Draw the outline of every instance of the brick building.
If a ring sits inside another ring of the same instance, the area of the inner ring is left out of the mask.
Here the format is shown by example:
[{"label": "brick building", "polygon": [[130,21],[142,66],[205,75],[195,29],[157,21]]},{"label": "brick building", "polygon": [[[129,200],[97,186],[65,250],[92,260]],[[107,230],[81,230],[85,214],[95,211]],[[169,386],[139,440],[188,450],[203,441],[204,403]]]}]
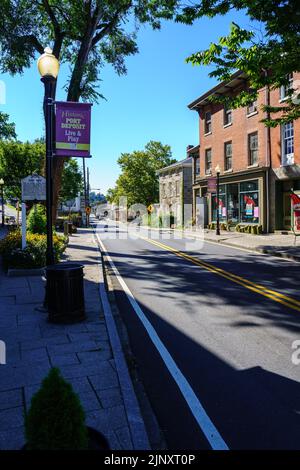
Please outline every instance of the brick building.
[{"label": "brick building", "polygon": [[[192,164],[193,160],[192,156],[188,155],[187,158],[161,169],[157,171],[159,178],[159,199],[162,212],[173,214],[175,218],[175,225],[182,225],[187,217],[192,217],[192,203],[193,199],[192,190]],[[187,211],[188,212],[184,213],[184,208],[186,205]],[[188,149],[194,147],[189,145]]]},{"label": "brick building", "polygon": [[[199,147],[193,158],[193,202],[194,208],[198,198],[204,198],[207,204],[208,222],[215,221],[218,208],[221,222],[228,222],[233,225],[240,223],[261,225],[264,232],[272,232],[276,230],[290,230],[293,219],[289,194],[291,189],[300,194],[300,120],[274,128],[268,128],[260,121],[266,117],[260,106],[269,103],[274,106],[285,101],[287,90],[283,88],[269,91],[265,89],[260,90],[257,101],[247,108],[225,109],[223,105],[210,102],[209,97],[216,95],[225,95],[234,94],[247,86],[246,76],[241,72],[236,72],[229,82],[221,83],[188,105],[189,109],[197,111],[199,115]],[[216,175],[217,164],[220,169],[220,196],[217,202],[216,194],[208,192],[208,179]],[[300,73],[295,73],[290,76],[290,87],[300,80]]]}]

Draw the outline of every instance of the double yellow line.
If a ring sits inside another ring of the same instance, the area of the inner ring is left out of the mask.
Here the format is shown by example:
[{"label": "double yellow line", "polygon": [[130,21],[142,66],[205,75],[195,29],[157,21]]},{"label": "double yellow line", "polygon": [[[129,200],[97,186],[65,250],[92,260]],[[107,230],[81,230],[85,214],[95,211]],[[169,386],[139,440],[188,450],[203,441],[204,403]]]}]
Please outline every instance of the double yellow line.
[{"label": "double yellow line", "polygon": [[213,265],[209,263],[205,262],[172,247],[164,244],[155,240],[150,239],[146,237],[138,236],[142,239],[167,251],[171,252],[177,256],[185,259],[192,263],[205,269],[213,273],[223,277],[252,291],[264,296],[272,300],[280,303],[292,309],[296,310],[300,312],[300,301],[291,297],[285,295],[270,289],[265,286],[258,284],[239,276],[224,270]]}]

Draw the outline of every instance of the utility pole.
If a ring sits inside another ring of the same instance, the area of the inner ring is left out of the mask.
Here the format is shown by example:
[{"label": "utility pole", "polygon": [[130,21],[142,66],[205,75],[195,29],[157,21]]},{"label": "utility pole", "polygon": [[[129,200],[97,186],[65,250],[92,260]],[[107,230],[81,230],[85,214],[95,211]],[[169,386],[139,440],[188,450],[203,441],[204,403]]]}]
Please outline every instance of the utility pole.
[{"label": "utility pole", "polygon": [[85,224],[87,228],[87,215],[86,211],[87,205],[87,195],[86,178],[85,160],[85,158],[83,158],[83,170],[84,188],[84,201],[85,219]]}]

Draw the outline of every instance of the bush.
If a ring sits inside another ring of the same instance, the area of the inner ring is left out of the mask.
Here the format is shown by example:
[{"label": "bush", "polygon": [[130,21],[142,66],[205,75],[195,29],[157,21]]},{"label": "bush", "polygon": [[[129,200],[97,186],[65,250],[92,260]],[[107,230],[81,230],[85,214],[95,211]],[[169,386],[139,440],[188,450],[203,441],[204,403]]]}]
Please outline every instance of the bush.
[{"label": "bush", "polygon": [[85,424],[85,417],[84,412],[78,397],[74,392],[71,385],[63,379],[58,369],[52,368],[47,377],[43,380],[41,389],[32,397],[30,409],[25,419],[25,433],[28,449],[33,450],[80,450],[88,448],[88,436]]},{"label": "bush", "polygon": [[47,233],[47,224],[46,217],[45,208],[42,204],[37,204],[32,207],[32,208],[29,213],[27,220],[27,230],[32,233],[43,234]]},{"label": "bush", "polygon": [[[10,232],[5,238],[0,241],[0,253],[3,258],[3,263],[5,268],[13,267],[16,268],[38,268],[46,266],[46,257],[47,239],[46,235],[27,233],[26,239],[27,245],[24,250],[21,249],[22,241],[21,231],[16,231],[14,232]],[[67,245],[67,239],[63,236],[59,236],[54,233],[53,236],[53,243],[55,262],[58,262]]]}]

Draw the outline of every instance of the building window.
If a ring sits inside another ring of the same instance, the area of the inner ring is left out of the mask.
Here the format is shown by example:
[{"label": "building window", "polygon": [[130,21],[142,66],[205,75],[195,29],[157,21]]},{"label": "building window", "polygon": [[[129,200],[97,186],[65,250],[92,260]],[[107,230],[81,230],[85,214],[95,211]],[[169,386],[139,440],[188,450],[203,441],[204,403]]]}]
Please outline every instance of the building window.
[{"label": "building window", "polygon": [[232,142],[228,142],[224,144],[224,153],[225,167],[225,171],[227,170],[231,170],[232,168]]},{"label": "building window", "polygon": [[211,173],[212,163],[212,153],[211,149],[206,149],[205,152],[205,172],[206,174],[210,174]]},{"label": "building window", "polygon": [[212,127],[211,112],[206,112],[205,115],[205,134],[211,133],[212,131]]},{"label": "building window", "polygon": [[252,181],[248,181],[240,184],[240,221],[246,223],[259,223],[260,214],[259,211],[259,197],[258,180],[254,180]]},{"label": "building window", "polygon": [[168,193],[169,197],[173,196],[173,186],[172,182],[169,182],[169,189]]},{"label": "building window", "polygon": [[282,100],[286,99],[289,95],[290,90],[294,89],[293,88],[293,73],[291,73],[287,75],[288,84],[286,85],[282,85],[280,88],[280,99]]},{"label": "building window", "polygon": [[250,103],[247,107],[247,115],[249,115],[257,112],[257,100],[254,100],[254,101]]},{"label": "building window", "polygon": [[257,164],[258,160],[258,133],[256,132],[248,135],[248,148],[249,164],[250,166],[253,165]]},{"label": "building window", "polygon": [[225,107],[224,108],[224,126],[226,126],[232,123],[232,110]]},{"label": "building window", "polygon": [[217,220],[217,212],[219,212],[219,218],[220,222],[225,222],[227,218],[226,199],[226,186],[224,185],[220,185],[219,188],[219,198],[217,198],[217,194],[216,193],[212,193],[212,219],[213,221]]},{"label": "building window", "polygon": [[176,196],[179,196],[180,194],[180,180],[177,180],[176,183]]},{"label": "building window", "polygon": [[195,171],[195,175],[196,177],[200,175],[200,157],[198,156],[194,159],[194,163],[195,167],[194,166]]},{"label": "building window", "polygon": [[282,158],[282,166],[285,166],[294,164],[294,127],[293,122],[292,122],[282,125],[281,132],[281,138]]}]

